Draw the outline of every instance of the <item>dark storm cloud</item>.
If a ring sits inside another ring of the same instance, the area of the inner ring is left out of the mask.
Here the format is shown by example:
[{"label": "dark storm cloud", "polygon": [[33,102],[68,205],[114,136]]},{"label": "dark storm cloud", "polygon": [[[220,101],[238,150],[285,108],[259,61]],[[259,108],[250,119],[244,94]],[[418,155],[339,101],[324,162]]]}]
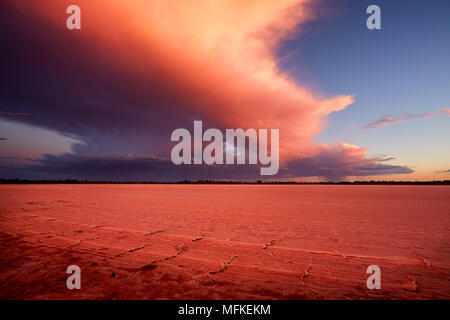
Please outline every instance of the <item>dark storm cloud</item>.
[{"label": "dark storm cloud", "polygon": [[395,174],[408,174],[415,171],[405,166],[388,165],[381,163],[392,159],[379,157],[375,158],[366,158],[364,153],[359,148],[340,146],[342,147],[329,148],[322,150],[322,152],[315,156],[292,161],[289,165],[289,172],[292,176],[311,177],[316,176],[323,177],[327,180],[332,181],[337,181],[344,180],[349,176],[371,176]]},{"label": "dark storm cloud", "polygon": [[[38,159],[27,159],[33,163],[14,168],[18,177],[26,177],[28,172],[35,176],[45,176],[60,179],[110,180],[119,181],[169,181],[192,180],[256,180],[268,177],[260,176],[259,166],[243,165],[174,165],[170,160],[147,157],[104,157],[82,156],[73,154],[55,155],[47,154]],[[337,181],[344,180],[348,176],[364,176],[409,173],[414,172],[407,167],[376,164],[359,165],[355,163],[344,163],[334,155],[329,153],[291,162],[277,174],[268,178],[274,179],[283,179],[299,177],[309,177],[320,176],[329,181]]]},{"label": "dark storm cloud", "polygon": [[259,176],[259,169],[248,165],[234,166],[183,165],[175,165],[169,160],[146,157],[97,157],[81,156],[72,154],[58,155],[59,156],[47,154],[38,159],[33,160],[34,163],[21,167],[20,170],[38,173],[45,173],[55,177],[93,180],[136,181],[172,181],[206,179],[252,179]]},{"label": "dark storm cloud", "polygon": [[[76,34],[67,33],[64,28],[55,29],[31,16],[24,15],[5,1],[0,6],[1,13],[0,26],[0,42],[7,45],[7,50],[0,50],[0,63],[2,72],[0,74],[0,118],[45,128],[76,138],[95,149],[105,145],[105,140],[114,140],[124,149],[127,141],[145,136],[148,140],[152,135],[167,134],[175,128],[185,126],[189,123],[187,114],[180,110],[174,113],[170,107],[191,101],[179,92],[175,92],[176,87],[165,84],[165,79],[158,77],[149,77],[144,80],[131,77],[120,71],[108,62],[97,59],[94,48]],[[149,73],[158,71],[149,69]]]},{"label": "dark storm cloud", "polygon": [[[170,134],[175,128],[192,128],[192,120],[204,120],[204,125],[220,128],[229,127],[280,128],[284,141],[279,142],[286,157],[279,174],[267,178],[283,178],[321,176],[331,180],[342,179],[350,175],[374,175],[413,172],[405,167],[384,165],[379,163],[388,159],[367,159],[365,155],[345,148],[320,149],[311,139],[318,131],[323,117],[331,112],[341,110],[354,100],[348,96],[340,96],[326,100],[321,100],[275,71],[264,69],[275,62],[261,43],[251,47],[239,44],[231,53],[209,49],[204,61],[195,55],[204,52],[186,39],[186,51],[173,50],[173,43],[180,43],[176,33],[172,40],[166,35],[144,33],[129,20],[122,25],[90,20],[89,32],[68,32],[64,24],[56,26],[41,16],[65,13],[64,3],[42,0],[34,11],[27,4],[20,9],[14,1],[4,0],[0,2],[0,42],[4,45],[0,53],[0,118],[51,130],[81,141],[72,145],[73,154],[57,155],[44,155],[27,165],[3,166],[0,175],[5,176],[49,175],[53,178],[68,178],[118,180],[247,179],[262,178],[256,166],[175,166],[167,160],[171,149]],[[87,0],[83,7],[98,10],[93,13],[104,14],[103,8],[112,14],[122,15],[121,6],[105,8]],[[230,34],[218,23],[216,32],[241,41],[241,30],[235,30]],[[305,150],[316,155],[302,160],[296,156]],[[253,69],[267,76],[262,80],[251,73]]]}]

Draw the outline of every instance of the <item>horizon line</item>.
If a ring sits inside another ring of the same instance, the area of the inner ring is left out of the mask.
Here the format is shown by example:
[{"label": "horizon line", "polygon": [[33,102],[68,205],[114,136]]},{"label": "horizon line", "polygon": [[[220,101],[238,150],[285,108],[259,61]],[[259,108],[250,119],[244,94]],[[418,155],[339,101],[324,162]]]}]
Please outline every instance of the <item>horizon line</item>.
[{"label": "horizon line", "polygon": [[375,185],[426,185],[450,185],[450,180],[439,180],[417,181],[372,180],[368,181],[359,180],[351,181],[338,181],[308,182],[286,181],[265,181],[261,180],[251,181],[225,180],[191,180],[169,181],[137,181],[95,180],[62,179],[6,179],[0,178],[0,184],[228,184],[267,185],[318,185],[322,184],[335,185],[366,185],[370,184]]}]

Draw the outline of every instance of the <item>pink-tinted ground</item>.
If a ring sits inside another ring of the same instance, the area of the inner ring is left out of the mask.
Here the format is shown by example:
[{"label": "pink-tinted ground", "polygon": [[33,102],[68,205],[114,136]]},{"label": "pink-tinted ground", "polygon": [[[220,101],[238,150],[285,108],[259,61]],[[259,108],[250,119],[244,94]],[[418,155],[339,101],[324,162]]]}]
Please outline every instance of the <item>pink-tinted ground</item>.
[{"label": "pink-tinted ground", "polygon": [[[290,185],[271,186],[263,185],[0,185],[0,299],[450,299],[450,186],[399,186],[377,185],[370,186]],[[73,264],[81,268],[81,290],[68,290],[66,286],[66,267]],[[366,267],[377,264],[381,269],[381,290],[369,290],[366,286]]]}]

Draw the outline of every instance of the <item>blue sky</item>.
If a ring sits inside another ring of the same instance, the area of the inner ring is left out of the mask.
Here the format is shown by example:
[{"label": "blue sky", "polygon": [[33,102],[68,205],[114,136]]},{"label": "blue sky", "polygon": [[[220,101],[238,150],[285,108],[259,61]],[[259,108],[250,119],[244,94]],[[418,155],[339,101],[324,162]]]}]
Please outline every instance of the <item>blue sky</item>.
[{"label": "blue sky", "polygon": [[[343,0],[323,3],[326,9],[319,18],[302,26],[302,31],[298,37],[285,42],[280,48],[279,56],[283,57],[282,68],[300,83],[323,95],[330,96],[342,94],[355,95],[355,103],[343,111],[333,113],[328,117],[326,128],[315,140],[325,143],[343,141],[361,146],[370,146],[369,154],[387,154],[419,170],[450,166],[450,155],[448,139],[450,135],[450,119],[444,115],[425,120],[417,119],[402,123],[394,123],[380,129],[362,130],[352,125],[363,126],[382,116],[407,112],[418,114],[450,108],[450,1],[381,1]],[[370,30],[366,28],[366,7],[376,3],[381,9],[381,30]]]}]

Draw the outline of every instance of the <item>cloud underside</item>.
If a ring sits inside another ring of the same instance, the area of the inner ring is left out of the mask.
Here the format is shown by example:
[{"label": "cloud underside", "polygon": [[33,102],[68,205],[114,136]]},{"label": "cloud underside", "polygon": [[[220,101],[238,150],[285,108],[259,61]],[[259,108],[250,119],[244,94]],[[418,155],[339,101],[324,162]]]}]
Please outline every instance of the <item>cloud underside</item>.
[{"label": "cloud underside", "polygon": [[38,2],[3,0],[0,5],[0,41],[8,45],[8,49],[0,52],[1,75],[0,118],[51,130],[80,141],[69,155],[44,155],[22,172],[40,172],[91,179],[150,180],[172,180],[206,178],[223,178],[244,179],[251,178],[260,170],[253,166],[189,166],[175,167],[168,162],[171,148],[170,135],[175,128],[192,128],[193,120],[202,120],[206,127],[224,128],[280,128],[280,176],[289,178],[319,176],[329,179],[342,179],[348,176],[358,176],[413,172],[407,167],[386,165],[384,159],[366,157],[367,149],[343,144],[331,147],[316,144],[312,139],[322,130],[324,116],[344,109],[353,102],[353,97],[343,95],[330,98],[319,97],[297,84],[277,68],[276,48],[279,42],[293,35],[303,23],[313,18],[314,14],[308,8],[306,0],[289,0],[170,1],[118,0],[105,6],[96,1],[77,1],[82,9],[82,31],[69,31],[65,28],[64,13],[70,1],[43,0]]},{"label": "cloud underside", "polygon": [[[80,179],[104,181],[170,181],[193,180],[234,180],[253,181],[261,178],[258,166],[244,165],[175,165],[169,160],[144,157],[114,157],[116,158],[81,156],[73,154],[55,155],[45,154],[41,158],[32,160],[30,164],[13,168],[9,173],[16,177],[26,177],[58,179]],[[278,174],[269,178],[282,180],[303,177],[323,177],[328,181],[342,181],[348,176],[363,176],[411,173],[413,171],[406,167],[378,164],[369,161],[365,164],[355,163],[343,163],[342,159],[336,154],[323,154],[316,156],[294,161],[281,169]],[[0,173],[5,170],[0,168]]]}]

